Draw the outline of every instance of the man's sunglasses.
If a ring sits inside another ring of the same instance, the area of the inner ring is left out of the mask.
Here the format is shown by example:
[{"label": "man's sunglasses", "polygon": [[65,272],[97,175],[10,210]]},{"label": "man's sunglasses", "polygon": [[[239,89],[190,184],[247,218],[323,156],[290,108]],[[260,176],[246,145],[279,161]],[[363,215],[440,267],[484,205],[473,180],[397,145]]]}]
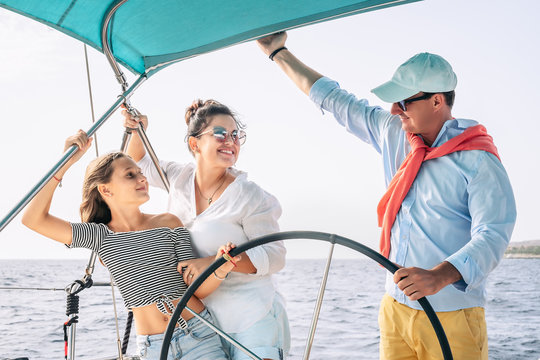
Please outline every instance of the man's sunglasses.
[{"label": "man's sunglasses", "polygon": [[400,101],[396,103],[402,111],[407,111],[407,109],[406,105],[413,102],[428,99],[430,98],[434,95],[432,94],[426,94],[419,96],[419,97],[407,99]]}]

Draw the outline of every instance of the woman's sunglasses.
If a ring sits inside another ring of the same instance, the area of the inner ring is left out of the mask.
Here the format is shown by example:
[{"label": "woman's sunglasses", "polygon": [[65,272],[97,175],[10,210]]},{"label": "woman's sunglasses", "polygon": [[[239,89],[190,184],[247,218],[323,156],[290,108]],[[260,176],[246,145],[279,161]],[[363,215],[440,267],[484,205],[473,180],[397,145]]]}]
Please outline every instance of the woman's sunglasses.
[{"label": "woman's sunglasses", "polygon": [[205,134],[209,134],[211,133],[216,140],[221,143],[225,143],[230,138],[233,143],[237,145],[243,145],[246,140],[246,133],[242,130],[234,130],[231,132],[227,131],[224,127],[215,127],[203,132],[195,137],[199,138]]}]

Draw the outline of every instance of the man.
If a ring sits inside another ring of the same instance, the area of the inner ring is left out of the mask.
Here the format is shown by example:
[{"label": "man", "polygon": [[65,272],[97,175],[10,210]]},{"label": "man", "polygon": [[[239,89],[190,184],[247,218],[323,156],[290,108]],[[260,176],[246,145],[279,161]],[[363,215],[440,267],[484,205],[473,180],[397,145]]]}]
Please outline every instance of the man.
[{"label": "man", "polygon": [[338,122],[349,131],[374,147],[383,157],[385,178],[388,189],[378,206],[379,224],[382,228],[381,252],[401,267],[394,275],[387,274],[386,293],[382,300],[379,315],[381,359],[440,359],[442,355],[438,341],[424,312],[416,300],[427,295],[445,330],[455,359],[488,359],[487,335],[484,312],[486,278],[499,262],[510,239],[516,216],[515,202],[509,181],[491,138],[477,121],[455,118],[451,114],[457,78],[449,63],[440,56],[427,53],[417,54],[399,67],[390,81],[372,90],[382,100],[391,104],[390,112],[374,107],[339,88],[338,84],[303,64],[285,46],[287,33],[278,33],[258,40],[258,45],[318,106],[333,113]]}]

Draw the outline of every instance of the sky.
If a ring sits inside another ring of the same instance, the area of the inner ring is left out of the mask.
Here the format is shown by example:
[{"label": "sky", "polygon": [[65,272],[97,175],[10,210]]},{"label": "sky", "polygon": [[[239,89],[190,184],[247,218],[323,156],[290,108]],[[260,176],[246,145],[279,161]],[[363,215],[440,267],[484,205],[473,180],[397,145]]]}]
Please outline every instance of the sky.
[{"label": "sky", "polygon": [[[388,80],[399,65],[416,53],[426,51],[441,55],[451,63],[458,78],[453,116],[479,120],[493,137],[512,183],[517,204],[518,218],[511,242],[540,239],[539,212],[540,145],[539,90],[540,27],[537,20],[540,4],[537,0],[426,0],[420,2],[343,18],[290,31],[287,47],[308,65],[339,82],[344,89],[388,109],[370,90]],[[384,191],[381,156],[372,148],[347,132],[328,113],[324,114],[260,51],[253,41],[187,60],[164,69],[145,82],[131,99],[132,105],[150,117],[149,137],[158,156],[163,159],[187,162],[192,160],[183,141],[185,135],[184,110],[196,98],[213,98],[230,106],[247,126],[248,137],[236,167],[247,172],[249,177],[278,198],[284,211],[280,221],[282,230],[309,230],[333,233],[347,237],[376,249],[380,233],[376,218],[376,206]],[[79,129],[88,130],[92,124],[82,43],[23,16],[0,9],[0,117],[3,127],[0,133],[0,149],[3,170],[0,179],[0,216],[4,217],[61,157],[64,139]],[[0,234],[0,259],[51,258],[88,258],[88,250],[70,250],[21,226],[19,214]],[[115,101],[121,90],[104,56],[95,50],[88,48],[95,114],[99,118]],[[53,201],[51,213],[70,221],[77,221],[84,167],[96,154],[92,148],[67,174]],[[121,116],[116,113],[98,132],[99,153],[119,149],[123,132]],[[286,243],[290,258],[312,258],[327,257],[328,244],[297,240]],[[150,202],[142,206],[145,212],[166,212],[166,194],[153,188]],[[338,248],[335,257],[349,258],[359,256],[348,249]],[[136,78],[126,71],[130,85]]]}]

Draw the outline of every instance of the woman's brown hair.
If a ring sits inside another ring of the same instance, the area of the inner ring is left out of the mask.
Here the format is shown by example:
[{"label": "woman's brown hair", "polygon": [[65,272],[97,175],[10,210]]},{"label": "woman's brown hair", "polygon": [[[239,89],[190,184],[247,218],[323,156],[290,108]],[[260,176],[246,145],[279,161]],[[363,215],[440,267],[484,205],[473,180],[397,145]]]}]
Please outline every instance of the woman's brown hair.
[{"label": "woman's brown hair", "polygon": [[87,168],[83,185],[82,202],[80,206],[80,214],[82,222],[90,222],[108,224],[111,220],[111,213],[110,209],[103,199],[98,190],[98,185],[109,183],[114,169],[113,164],[114,160],[124,157],[128,157],[128,155],[122,152],[115,152],[103,155],[95,159],[89,164]]}]

